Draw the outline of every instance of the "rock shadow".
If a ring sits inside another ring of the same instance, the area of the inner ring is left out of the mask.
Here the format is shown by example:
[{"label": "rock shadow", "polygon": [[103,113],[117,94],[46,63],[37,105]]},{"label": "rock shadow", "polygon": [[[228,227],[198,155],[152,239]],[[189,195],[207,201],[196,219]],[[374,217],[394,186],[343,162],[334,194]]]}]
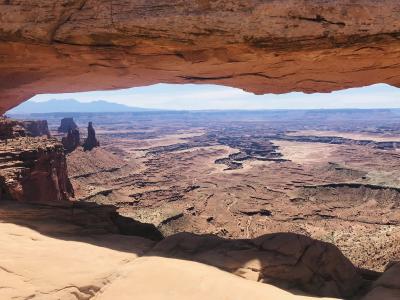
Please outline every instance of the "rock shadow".
[{"label": "rock shadow", "polygon": [[[153,224],[144,224],[118,214],[115,207],[93,203],[67,203],[55,206],[51,205],[31,204],[3,201],[0,205],[0,218],[2,222],[11,223],[27,227],[47,236],[58,239],[83,242],[119,251],[136,253],[140,256],[154,256],[192,261],[210,265],[250,280],[271,284],[295,294],[351,299],[356,295],[364,292],[371,282],[372,278],[363,278],[362,274],[340,251],[336,246],[294,233],[277,233],[264,235],[253,239],[226,239],[211,235],[198,235],[190,233],[180,233],[164,238]],[[137,237],[145,238],[149,250],[144,251]],[[129,237],[123,238],[122,235],[133,236],[136,238]],[[135,243],[138,243],[136,251]]]}]

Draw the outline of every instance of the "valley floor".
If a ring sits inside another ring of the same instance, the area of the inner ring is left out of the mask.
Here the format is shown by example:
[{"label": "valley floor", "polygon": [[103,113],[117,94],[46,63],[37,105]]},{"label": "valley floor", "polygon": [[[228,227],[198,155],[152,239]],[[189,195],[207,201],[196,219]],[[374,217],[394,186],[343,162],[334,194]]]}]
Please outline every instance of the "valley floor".
[{"label": "valley floor", "polygon": [[[267,233],[284,232],[298,233],[335,244],[357,267],[382,271],[390,261],[400,260],[400,153],[396,143],[400,138],[400,132],[391,119],[372,121],[369,116],[364,120],[342,119],[327,125],[325,119],[299,120],[285,116],[285,120],[229,121],[223,115],[222,120],[187,118],[180,116],[155,116],[145,114],[141,116],[120,117],[118,123],[111,122],[109,118],[91,116],[95,123],[102,146],[88,153],[78,149],[67,156],[69,172],[78,199],[117,206],[121,214],[145,223],[153,224],[166,236],[184,231],[200,234],[208,233],[227,238],[253,238]],[[368,127],[363,122],[368,123],[369,132],[359,130]],[[320,128],[332,128],[331,132]],[[302,128],[315,129],[306,131]]]}]

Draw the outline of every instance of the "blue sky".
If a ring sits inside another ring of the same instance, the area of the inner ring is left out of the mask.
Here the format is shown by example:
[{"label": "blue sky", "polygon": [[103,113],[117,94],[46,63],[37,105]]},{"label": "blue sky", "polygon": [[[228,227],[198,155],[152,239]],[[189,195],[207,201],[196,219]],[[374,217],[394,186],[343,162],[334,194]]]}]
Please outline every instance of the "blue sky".
[{"label": "blue sky", "polygon": [[75,99],[82,102],[88,102],[102,100],[138,107],[169,109],[190,109],[194,110],[203,109],[285,109],[348,108],[400,108],[400,89],[384,84],[378,84],[366,87],[350,89],[330,93],[318,94],[291,93],[279,95],[268,94],[259,96],[234,88],[214,85],[199,85],[189,84],[185,85],[157,84],[151,86],[111,91],[101,91],[78,93],[56,94],[44,94],[33,97],[30,101],[44,101],[52,99]]}]

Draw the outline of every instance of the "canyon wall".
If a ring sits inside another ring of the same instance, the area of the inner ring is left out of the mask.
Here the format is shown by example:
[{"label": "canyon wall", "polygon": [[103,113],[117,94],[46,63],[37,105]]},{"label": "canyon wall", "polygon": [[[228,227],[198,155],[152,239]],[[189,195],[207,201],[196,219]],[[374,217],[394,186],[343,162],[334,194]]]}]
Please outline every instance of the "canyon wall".
[{"label": "canyon wall", "polygon": [[274,0],[218,1],[198,0],[194,1],[172,0],[153,1],[135,0],[114,1],[102,0],[64,0],[55,2],[51,0],[1,0],[0,5],[0,113],[39,93],[50,93],[123,88],[160,83],[211,83],[237,87],[258,94],[271,92],[282,93],[291,91],[324,92],[382,82],[400,87],[400,3],[395,0],[332,0]]},{"label": "canyon wall", "polygon": [[68,201],[73,195],[73,189],[68,177],[67,171],[66,160],[62,144],[55,139],[50,137],[47,121],[21,121],[4,118],[0,118],[0,200],[10,200],[28,202],[38,202],[43,203],[64,202]]},{"label": "canyon wall", "polygon": [[0,142],[0,200],[13,200],[27,202],[52,203],[68,201],[73,195],[73,189],[68,177],[66,163],[63,146],[57,140],[45,137],[22,137]]}]

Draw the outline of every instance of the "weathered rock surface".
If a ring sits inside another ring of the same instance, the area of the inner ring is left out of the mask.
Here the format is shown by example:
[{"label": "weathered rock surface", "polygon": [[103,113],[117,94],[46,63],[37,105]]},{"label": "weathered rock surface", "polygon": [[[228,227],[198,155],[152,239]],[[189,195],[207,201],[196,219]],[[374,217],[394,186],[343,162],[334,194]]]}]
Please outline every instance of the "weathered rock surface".
[{"label": "weathered rock surface", "polygon": [[20,137],[27,137],[25,136],[36,137],[45,136],[50,137],[47,121],[46,120],[24,121],[20,121],[12,119],[1,117],[0,120],[0,140],[10,139]]},{"label": "weathered rock surface", "polygon": [[[43,206],[12,202],[2,202],[0,206],[0,279],[2,285],[0,292],[1,299],[103,299],[193,299],[260,299],[304,300],[317,298],[296,295],[285,291],[271,285],[243,279],[206,264],[192,262],[189,256],[185,260],[165,258],[170,251],[168,240],[158,243],[138,237],[118,235],[111,225],[103,218],[108,212],[101,206],[84,204],[77,206],[71,203],[67,206]],[[190,236],[180,236],[189,244],[195,240]],[[242,252],[244,262],[247,253],[251,259],[251,253]],[[158,257],[152,250],[156,246]],[[196,251],[193,257],[196,261]],[[288,257],[293,253],[287,253]]]},{"label": "weathered rock surface", "polygon": [[68,178],[66,162],[63,146],[55,139],[44,137],[22,137],[0,142],[0,200],[5,199],[28,202],[58,202],[67,201],[73,194],[73,188]]},{"label": "weathered rock surface", "polygon": [[17,137],[26,136],[26,131],[22,123],[16,120],[11,119],[7,118],[0,118],[0,140],[12,139]]},{"label": "weathered rock surface", "polygon": [[65,233],[60,237],[52,237],[27,227],[8,223],[0,223],[0,280],[2,284],[0,291],[0,299],[58,299],[62,300],[77,299],[136,299],[140,300],[159,299],[219,299],[310,300],[318,298],[295,295],[270,285],[249,281],[209,266],[193,262],[159,257],[141,257],[155,244],[145,239],[115,235],[68,235],[68,226],[59,228]]},{"label": "weathered rock surface", "polygon": [[[102,287],[116,279],[122,274],[125,267],[152,246],[153,242],[141,238],[116,235],[72,236],[67,233],[71,230],[72,224],[52,222],[53,230],[57,225],[59,231],[64,234],[63,238],[53,238],[23,226],[6,223],[0,223],[1,233],[0,238],[1,242],[0,249],[0,280],[2,284],[0,299],[55,299],[65,300],[74,299],[91,299]],[[126,290],[126,293],[134,292]],[[116,245],[113,249],[112,245]]]},{"label": "weathered rock surface", "polygon": [[67,133],[71,130],[79,129],[78,128],[78,127],[74,121],[73,118],[68,118],[70,117],[61,119],[61,123],[58,129],[58,132],[62,132]]},{"label": "weathered rock surface", "polygon": [[[175,300],[186,299],[196,300],[211,299],[211,300],[234,299],[275,300],[302,300],[323,299],[319,298],[298,295],[285,291],[271,285],[249,281],[207,265],[189,261],[157,257],[140,257],[126,267],[124,274],[104,288],[95,299],[108,300],[115,299],[128,300],[133,298],[146,300],[151,299]],[[156,272],[149,271],[156,270]]]},{"label": "weathered rock surface", "polygon": [[66,92],[112,89],[146,85],[160,82],[173,83],[215,83],[237,87],[260,94],[268,92],[281,93],[291,91],[322,92],[383,82],[400,87],[399,65],[400,51],[400,3],[395,0],[359,0],[326,0],[221,1],[196,0],[148,1],[65,0],[56,2],[49,0],[39,0],[14,1],[4,0],[0,2],[0,113],[39,93]]},{"label": "weathered rock surface", "polygon": [[78,129],[70,129],[67,134],[67,136],[62,138],[62,143],[66,153],[70,153],[74,151],[76,148],[80,146],[80,133]]},{"label": "weathered rock surface", "polygon": [[274,234],[266,235],[250,240],[228,240],[209,235],[202,236],[186,233],[182,233],[167,238],[156,245],[148,255],[159,255],[176,258],[193,260],[211,265],[251,280],[274,284],[283,288],[301,290],[318,296],[339,297],[349,297],[357,293],[362,283],[362,279],[353,265],[341,253],[335,246],[303,236],[289,233]]},{"label": "weathered rock surface", "polygon": [[374,282],[372,290],[362,299],[365,300],[396,300],[400,299],[400,263],[394,263],[389,265],[387,269],[384,273],[379,279]]},{"label": "weathered rock surface", "polygon": [[35,137],[45,136],[50,137],[50,134],[47,121],[45,120],[37,120],[33,121],[22,121],[23,127],[24,127],[26,131],[28,136]]},{"label": "weathered rock surface", "polygon": [[93,148],[101,146],[100,145],[100,144],[96,137],[96,135],[92,122],[89,122],[88,127],[88,134],[86,139],[83,145],[84,150],[87,151],[91,151]]}]

